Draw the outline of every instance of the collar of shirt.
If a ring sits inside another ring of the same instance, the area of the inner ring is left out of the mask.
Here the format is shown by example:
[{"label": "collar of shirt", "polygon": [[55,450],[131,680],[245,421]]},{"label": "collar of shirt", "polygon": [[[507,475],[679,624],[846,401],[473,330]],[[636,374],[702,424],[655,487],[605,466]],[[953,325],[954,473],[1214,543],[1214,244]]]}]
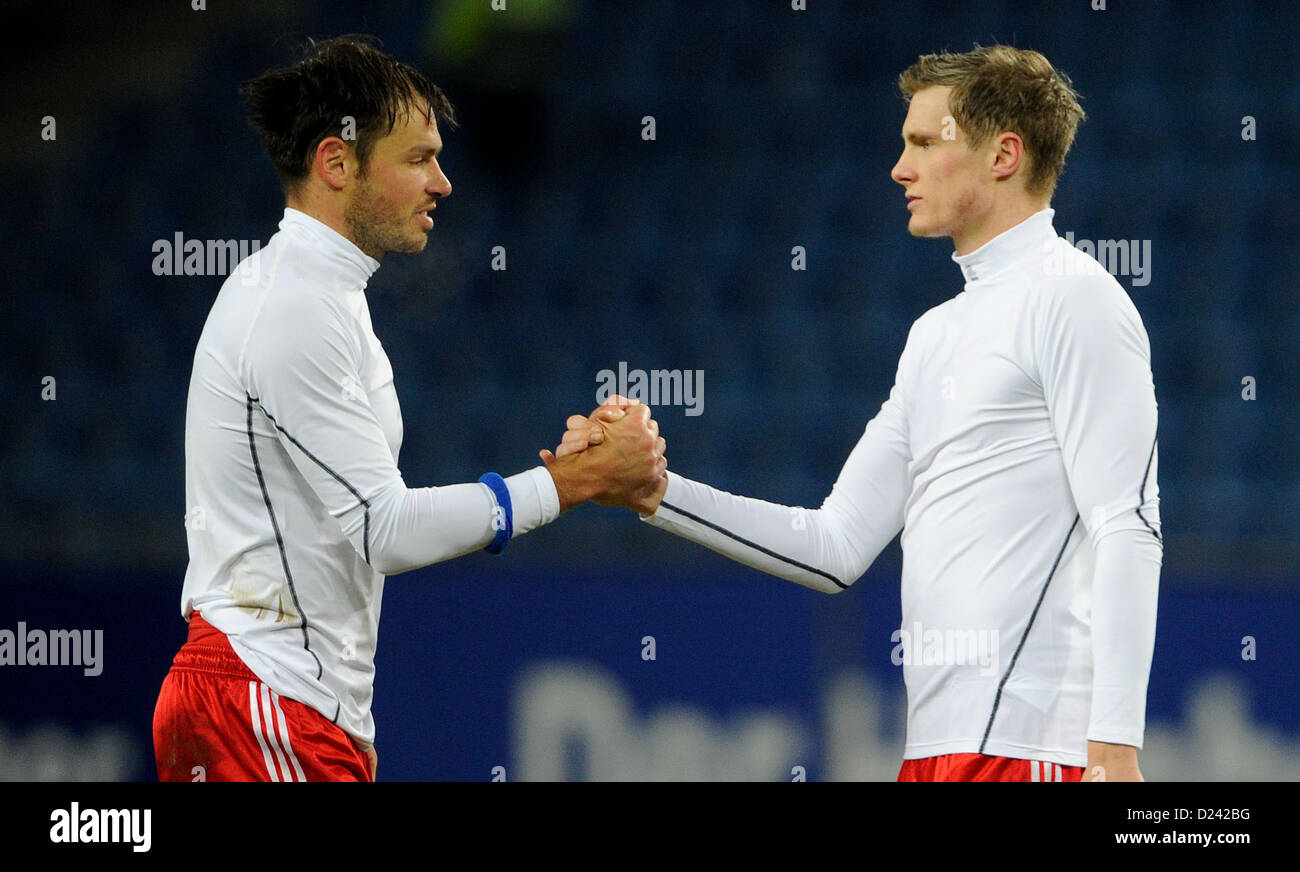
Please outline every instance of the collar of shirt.
[{"label": "collar of shirt", "polygon": [[380,262],[366,254],[353,242],[322,222],[301,211],[286,206],[279,228],[284,231],[304,240],[330,260],[340,265],[346,277],[355,280],[358,285],[364,287],[368,280],[380,266]]},{"label": "collar of shirt", "polygon": [[1048,208],[1035,213],[1018,224],[998,235],[974,251],[964,255],[953,253],[952,259],[961,269],[967,284],[989,280],[1015,266],[1033,259],[1043,260],[1048,254],[1047,243],[1058,238],[1052,223],[1055,210]]}]

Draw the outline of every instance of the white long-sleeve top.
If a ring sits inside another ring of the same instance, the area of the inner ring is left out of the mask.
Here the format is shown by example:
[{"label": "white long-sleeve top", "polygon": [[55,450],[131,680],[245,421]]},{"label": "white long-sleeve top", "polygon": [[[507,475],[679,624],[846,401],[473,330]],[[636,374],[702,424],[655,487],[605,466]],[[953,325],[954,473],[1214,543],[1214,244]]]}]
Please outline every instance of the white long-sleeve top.
[{"label": "white long-sleeve top", "polygon": [[[188,563],[180,606],[187,621],[195,610],[228,637],[236,653],[265,684],[281,695],[309,705],[363,743],[373,742],[375,729],[371,710],[376,642],[384,577],[485,548],[502,524],[493,490],[479,482],[427,488],[407,488],[396,464],[404,432],[391,365],[372,327],[364,286],[380,264],[342,235],[302,212],[287,207],[277,233],[226,279],[213,305],[197,345],[188,395],[185,434]],[[539,467],[507,478],[515,536],[555,519],[560,510],[550,473]]]},{"label": "white long-sleeve top", "polygon": [[908,698],[906,759],[973,752],[1083,766],[1088,740],[1142,746],[1162,553],[1157,484],[1157,413],[1147,333],[1127,293],[1092,259],[1057,236],[1046,208],[967,255],[953,257],[965,277],[964,291],[920,316],[910,331],[889,396],[869,423],[820,509],[804,510],[736,496],[672,473],[658,512],[644,520],[764,571],[828,593],[840,591],[858,579],[902,529],[902,620],[892,653],[903,669]]}]

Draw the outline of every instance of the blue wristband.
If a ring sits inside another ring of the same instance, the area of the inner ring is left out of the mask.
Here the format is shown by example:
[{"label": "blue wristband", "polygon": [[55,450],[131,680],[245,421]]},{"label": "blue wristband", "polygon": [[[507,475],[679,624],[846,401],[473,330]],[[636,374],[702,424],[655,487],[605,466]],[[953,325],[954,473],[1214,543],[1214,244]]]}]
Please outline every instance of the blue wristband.
[{"label": "blue wristband", "polygon": [[496,473],[486,473],[477,480],[486,485],[494,492],[497,504],[493,517],[493,524],[496,534],[492,542],[483,549],[491,554],[500,554],[513,535],[513,515],[510,494],[504,479]]}]

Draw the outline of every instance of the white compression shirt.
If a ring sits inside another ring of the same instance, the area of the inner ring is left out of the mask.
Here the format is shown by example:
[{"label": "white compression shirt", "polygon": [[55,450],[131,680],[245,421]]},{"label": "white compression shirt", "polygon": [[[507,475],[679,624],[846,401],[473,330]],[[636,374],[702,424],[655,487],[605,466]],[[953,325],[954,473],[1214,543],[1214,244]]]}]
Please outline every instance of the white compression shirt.
[{"label": "white compression shirt", "polygon": [[902,621],[893,654],[901,662],[908,695],[906,759],[972,752],[1083,767],[1088,740],[1142,746],[1162,550],[1158,505],[1155,397],[1147,333],[1127,293],[1092,259],[1057,236],[1046,208],[967,255],[953,257],[965,277],[965,291],[925,313],[911,328],[889,397],[867,427],[819,510],[795,509],[723,492],[672,473],[660,509],[644,520],[759,569],[825,592],[839,592],[861,576],[891,539],[902,530]]},{"label": "white compression shirt", "polygon": [[[185,437],[188,564],[181,608],[187,621],[194,610],[227,635],[240,658],[273,691],[311,706],[363,743],[373,742],[375,729],[371,709],[376,641],[384,577],[485,548],[503,525],[493,490],[482,482],[408,489],[396,464],[404,431],[390,362],[372,327],[364,286],[380,264],[343,236],[302,212],[286,209],[277,234],[226,278],[198,341],[188,394]],[[539,467],[506,479],[516,536],[558,517],[558,497],[548,471]]]}]

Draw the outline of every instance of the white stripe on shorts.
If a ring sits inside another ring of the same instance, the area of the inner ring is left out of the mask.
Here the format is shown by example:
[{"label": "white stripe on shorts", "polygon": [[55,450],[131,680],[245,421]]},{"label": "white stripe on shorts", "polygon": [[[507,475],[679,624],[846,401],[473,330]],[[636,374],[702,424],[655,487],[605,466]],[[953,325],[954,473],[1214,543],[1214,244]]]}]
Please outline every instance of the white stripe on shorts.
[{"label": "white stripe on shorts", "polygon": [[307,780],[292,748],[286,719],[280,704],[280,697],[272,690],[271,697],[278,719],[278,725],[279,737],[296,774],[298,781],[306,782]]},{"label": "white stripe on shorts", "polygon": [[293,775],[286,761],[275,732],[275,716],[271,706],[269,695],[269,688],[264,684],[260,684],[261,705],[265,725],[270,728],[265,730],[266,737],[274,754],[284,781],[288,782],[294,780]]},{"label": "white stripe on shorts", "polygon": [[1029,761],[1031,769],[1031,782],[1063,782],[1063,768],[1058,764],[1036,761]]},{"label": "white stripe on shorts", "polygon": [[262,751],[266,767],[271,781],[276,782],[280,780],[278,776],[265,739],[262,726],[262,719],[259,711],[258,700],[258,681],[249,681],[250,697],[250,710],[252,727]]}]

